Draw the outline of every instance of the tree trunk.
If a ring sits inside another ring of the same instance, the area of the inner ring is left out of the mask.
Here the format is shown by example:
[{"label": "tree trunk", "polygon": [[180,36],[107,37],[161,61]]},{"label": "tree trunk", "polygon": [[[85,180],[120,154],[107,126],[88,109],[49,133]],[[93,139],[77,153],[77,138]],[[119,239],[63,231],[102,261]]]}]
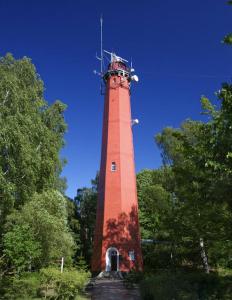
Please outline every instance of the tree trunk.
[{"label": "tree trunk", "polygon": [[209,272],[209,268],[208,261],[205,249],[204,244],[203,238],[200,238],[200,242],[198,243],[200,243],[201,255],[202,260],[205,271],[208,275]]}]

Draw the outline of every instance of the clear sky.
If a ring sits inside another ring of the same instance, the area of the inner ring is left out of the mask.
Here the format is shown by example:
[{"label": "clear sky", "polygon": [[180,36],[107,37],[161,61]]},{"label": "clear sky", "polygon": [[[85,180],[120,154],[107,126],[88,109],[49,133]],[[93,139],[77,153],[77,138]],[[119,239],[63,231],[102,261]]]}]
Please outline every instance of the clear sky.
[{"label": "clear sky", "polygon": [[231,79],[232,48],[221,44],[222,37],[232,30],[232,7],[227,5],[225,0],[152,0],[103,1],[75,0],[0,0],[0,55],[10,52],[17,58],[29,55],[45,83],[46,88],[45,97],[50,104],[56,99],[60,99],[68,105],[65,118],[69,128],[66,137],[66,146],[61,154],[69,160],[62,174],[67,177],[68,183],[67,195],[74,198],[77,188],[89,185],[99,167],[100,160],[103,99],[99,92],[99,79],[92,71],[98,68],[99,63],[95,58],[96,51],[99,51],[99,17],[102,12],[104,20],[104,49],[115,51],[119,55],[128,59],[133,58],[133,63],[141,82],[133,85],[131,101],[133,117],[140,119],[140,124],[134,127],[135,162],[137,171],[146,168],[158,168],[161,164],[160,153],[154,142],[154,136],[167,126],[178,127],[185,118],[201,119],[199,98],[203,94],[214,99],[214,92],[220,88],[220,83]]}]

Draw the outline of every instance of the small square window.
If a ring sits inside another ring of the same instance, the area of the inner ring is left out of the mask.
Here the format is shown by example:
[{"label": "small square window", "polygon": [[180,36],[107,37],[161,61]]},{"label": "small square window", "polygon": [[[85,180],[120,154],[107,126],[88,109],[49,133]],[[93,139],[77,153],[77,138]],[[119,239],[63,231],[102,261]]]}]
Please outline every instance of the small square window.
[{"label": "small square window", "polygon": [[134,250],[130,251],[129,252],[129,258],[131,261],[135,261],[135,255]]},{"label": "small square window", "polygon": [[116,171],[116,163],[114,162],[112,162],[111,167],[111,171],[114,172]]}]

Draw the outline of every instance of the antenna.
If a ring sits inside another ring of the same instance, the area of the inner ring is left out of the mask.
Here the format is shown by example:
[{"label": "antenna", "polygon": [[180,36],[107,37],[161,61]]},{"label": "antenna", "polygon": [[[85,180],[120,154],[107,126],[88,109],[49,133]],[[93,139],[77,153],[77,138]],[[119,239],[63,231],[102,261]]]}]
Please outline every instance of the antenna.
[{"label": "antenna", "polygon": [[101,77],[100,86],[100,92],[102,96],[104,94],[103,87],[103,71],[104,65],[103,48],[103,18],[101,13],[100,20],[100,58],[96,53],[96,57],[100,62],[100,72],[95,71],[97,70],[92,71],[95,72],[93,73],[100,76]]},{"label": "antenna", "polygon": [[123,58],[118,56],[113,52],[111,52],[104,50],[104,52],[108,54],[108,56],[109,54],[111,58],[110,62],[119,61],[124,62],[128,62],[128,60],[124,59]]},{"label": "antenna", "polygon": [[103,19],[102,14],[100,18],[101,33],[101,75],[103,71]]},{"label": "antenna", "polygon": [[132,56],[131,58],[131,62],[130,71],[131,73],[135,72],[135,69],[133,67]]},{"label": "antenna", "polygon": [[[135,70],[133,67],[132,62],[132,57],[131,60],[131,65],[129,69],[127,66],[121,66],[126,64],[129,61],[119,56],[114,52],[110,52],[104,49],[103,48],[103,17],[101,13],[100,20],[100,57],[99,57],[96,52],[96,57],[100,62],[100,73],[96,70],[93,71],[95,75],[101,76],[100,77],[100,91],[101,95],[105,95],[105,87],[106,79],[113,71],[114,67],[114,63],[119,63],[118,67],[121,68],[122,74],[124,78],[125,74],[126,71],[129,83],[130,86],[130,81],[133,81],[138,82],[139,80],[138,76],[134,74]],[[109,61],[110,65],[110,66],[107,71],[106,69],[105,71],[105,60]],[[106,72],[106,73],[104,77],[104,72]]]}]

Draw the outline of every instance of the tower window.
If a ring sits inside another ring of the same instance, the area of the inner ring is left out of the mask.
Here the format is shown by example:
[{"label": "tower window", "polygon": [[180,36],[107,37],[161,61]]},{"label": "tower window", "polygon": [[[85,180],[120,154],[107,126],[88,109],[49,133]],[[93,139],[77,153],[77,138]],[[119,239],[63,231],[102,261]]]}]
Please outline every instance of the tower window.
[{"label": "tower window", "polygon": [[135,254],[134,250],[130,251],[129,252],[129,258],[131,261],[135,261]]},{"label": "tower window", "polygon": [[116,171],[116,163],[114,162],[112,162],[111,167],[111,171],[114,172]]}]

